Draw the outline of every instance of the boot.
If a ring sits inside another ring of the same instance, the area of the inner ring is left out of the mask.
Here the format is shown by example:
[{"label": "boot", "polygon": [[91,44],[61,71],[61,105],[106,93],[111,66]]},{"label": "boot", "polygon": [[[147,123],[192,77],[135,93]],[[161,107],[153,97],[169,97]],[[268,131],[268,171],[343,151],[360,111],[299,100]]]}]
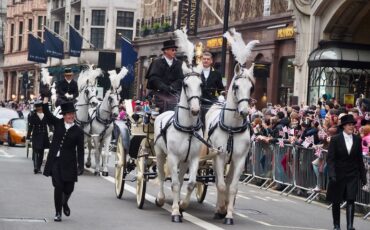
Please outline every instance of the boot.
[{"label": "boot", "polygon": [[38,173],[41,173],[41,167],[43,159],[43,151],[41,151],[36,154],[37,156],[37,161],[36,159],[37,163],[37,167]]},{"label": "boot", "polygon": [[55,222],[61,222],[62,218],[61,217],[61,213],[60,212],[56,212],[54,219]]},{"label": "boot", "polygon": [[68,201],[70,197],[70,193],[69,195],[67,195],[63,193],[63,212],[66,216],[70,216],[70,213],[71,211],[68,205]]},{"label": "boot", "polygon": [[37,153],[35,152],[33,152],[32,155],[33,164],[34,168],[34,174],[37,174],[38,173],[37,162]]},{"label": "boot", "polygon": [[332,207],[332,211],[334,230],[340,230],[340,203],[336,204],[335,202]]},{"label": "boot", "polygon": [[353,228],[354,216],[354,204],[353,202],[349,203],[347,201],[346,212],[347,226],[347,230],[355,230],[355,228]]}]

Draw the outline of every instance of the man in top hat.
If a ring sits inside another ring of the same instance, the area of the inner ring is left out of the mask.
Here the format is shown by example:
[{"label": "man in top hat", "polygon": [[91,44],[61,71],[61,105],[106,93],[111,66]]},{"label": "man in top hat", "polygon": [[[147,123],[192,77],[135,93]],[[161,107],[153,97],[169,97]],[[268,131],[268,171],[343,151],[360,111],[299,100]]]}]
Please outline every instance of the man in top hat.
[{"label": "man in top hat", "polygon": [[147,88],[153,90],[151,93],[155,96],[155,102],[162,112],[173,109],[177,102],[175,94],[179,94],[181,90],[182,81],[184,76],[182,70],[182,61],[176,59],[176,55],[177,47],[174,40],[168,40],[163,42],[163,56],[153,62],[149,68],[146,78],[148,79]]},{"label": "man in top hat", "polygon": [[68,102],[61,105],[61,113],[64,117],[59,119],[50,113],[47,94],[44,94],[44,99],[43,110],[48,123],[49,124],[54,126],[54,134],[45,166],[43,174],[52,177],[52,183],[54,187],[54,200],[56,213],[53,221],[61,221],[62,211],[66,216],[70,216],[71,210],[68,205],[68,201],[74,189],[74,185],[77,180],[77,175],[82,175],[84,168],[84,134],[82,129],[74,123],[76,110],[72,102]]},{"label": "man in top hat", "polygon": [[41,173],[41,167],[44,155],[44,150],[49,147],[50,143],[49,142],[48,133],[47,122],[44,116],[42,105],[42,101],[40,99],[34,103],[35,111],[30,113],[28,116],[28,129],[26,138],[26,142],[29,143],[32,137],[32,148],[33,152],[32,157],[34,168],[34,174]]},{"label": "man in top hat", "polygon": [[366,185],[366,175],[362,155],[361,138],[353,134],[356,122],[353,117],[354,116],[349,114],[341,117],[339,126],[343,129],[343,131],[332,137],[329,146],[327,160],[329,175],[329,183],[327,193],[327,200],[333,203],[332,212],[334,228],[336,230],[340,229],[340,204],[343,200],[347,202],[346,211],[347,229],[353,230],[354,212],[354,201],[356,197],[359,181],[361,181],[363,185]]},{"label": "man in top hat", "polygon": [[78,96],[78,87],[77,83],[73,78],[73,74],[71,68],[66,68],[64,72],[64,79],[58,82],[56,86],[56,91],[57,95],[56,106],[60,106],[62,104],[66,102],[71,102],[75,103],[76,99]]}]

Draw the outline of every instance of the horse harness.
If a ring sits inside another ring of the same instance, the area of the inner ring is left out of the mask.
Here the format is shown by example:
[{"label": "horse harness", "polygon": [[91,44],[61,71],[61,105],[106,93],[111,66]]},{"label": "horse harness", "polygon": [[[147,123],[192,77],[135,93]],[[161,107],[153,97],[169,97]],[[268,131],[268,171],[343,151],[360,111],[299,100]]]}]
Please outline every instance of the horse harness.
[{"label": "horse harness", "polygon": [[[84,130],[84,127],[91,124],[94,118],[88,114],[88,120],[86,121],[82,121],[77,119],[77,117],[76,116],[75,123],[83,130]],[[91,95],[89,98],[89,92],[87,88],[88,86],[87,84],[86,86],[82,88],[79,92],[79,93],[84,92],[85,94],[88,98],[88,103],[94,96],[95,98],[95,95]],[[87,103],[84,103],[86,104],[76,104],[76,107],[81,106],[87,106],[91,104]],[[88,135],[86,136],[91,137],[91,133],[87,133],[88,132],[83,131],[85,135]],[[90,131],[91,132],[91,128]]]},{"label": "horse harness", "polygon": [[[96,110],[96,115],[95,117],[97,121],[103,125],[104,125],[104,129],[99,136],[100,138],[100,140],[101,142],[105,134],[107,129],[108,129],[110,125],[115,119],[111,116],[110,118],[106,119],[102,119],[100,116],[100,108],[101,104],[99,104]],[[111,106],[111,110],[113,110],[113,108],[118,107],[118,105],[114,105],[112,106]],[[111,105],[111,99],[112,100],[109,96],[108,101]],[[102,110],[108,112],[112,113],[111,112],[111,111]]]}]

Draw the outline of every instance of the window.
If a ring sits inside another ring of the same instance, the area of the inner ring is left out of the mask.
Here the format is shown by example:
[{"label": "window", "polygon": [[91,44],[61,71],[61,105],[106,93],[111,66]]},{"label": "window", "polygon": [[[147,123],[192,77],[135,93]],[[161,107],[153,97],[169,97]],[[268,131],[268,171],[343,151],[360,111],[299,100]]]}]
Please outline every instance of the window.
[{"label": "window", "polygon": [[91,43],[94,44],[95,47],[100,49],[104,48],[104,43],[105,27],[105,10],[92,10],[91,29]]},{"label": "window", "polygon": [[290,103],[288,103],[289,97],[293,95],[294,79],[294,69],[293,62],[294,58],[292,57],[285,57],[280,60],[280,76],[279,103],[282,105],[286,105]]},{"label": "window", "polygon": [[44,29],[42,28],[43,26],[43,16],[38,16],[38,28],[36,29],[40,30]]},{"label": "window", "polygon": [[19,22],[19,27],[18,42],[19,42],[18,45],[18,49],[19,51],[22,50],[22,46],[23,34],[23,22],[21,22],[23,21]]},{"label": "window", "polygon": [[133,27],[134,15],[134,13],[133,12],[119,11],[117,13],[117,27]]},{"label": "window", "polygon": [[54,21],[54,31],[55,33],[60,34],[60,22],[58,21]]},{"label": "window", "polygon": [[117,23],[115,48],[118,49],[122,48],[121,47],[120,43],[121,36],[123,36],[127,38],[127,39],[131,41],[133,38],[134,30],[133,32],[134,22],[134,12],[122,11],[117,11]]},{"label": "window", "polygon": [[33,20],[32,19],[28,19],[28,31],[32,32],[33,28]]},{"label": "window", "polygon": [[97,48],[102,49],[104,44],[104,28],[91,28],[91,43]]},{"label": "window", "polygon": [[105,24],[105,10],[93,10],[92,13],[92,21],[91,25],[94,26],[104,26]]},{"label": "window", "polygon": [[10,44],[9,48],[10,46],[9,52],[12,53],[14,48],[14,28],[15,30],[13,22],[10,27],[12,28],[10,29],[11,35],[10,40]]},{"label": "window", "polygon": [[133,34],[133,30],[117,29],[116,32],[116,42],[115,47],[116,49],[120,49],[121,47],[121,36],[125,37],[126,38],[131,41],[132,39]]},{"label": "window", "polygon": [[74,27],[78,30],[80,29],[80,15],[75,15],[74,23]]}]

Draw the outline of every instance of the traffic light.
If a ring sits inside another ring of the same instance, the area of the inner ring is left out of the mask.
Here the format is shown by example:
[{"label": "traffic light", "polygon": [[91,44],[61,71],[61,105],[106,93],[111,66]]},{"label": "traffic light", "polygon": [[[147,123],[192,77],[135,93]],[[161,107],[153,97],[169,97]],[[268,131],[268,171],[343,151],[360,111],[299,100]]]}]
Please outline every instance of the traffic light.
[{"label": "traffic light", "polygon": [[29,77],[28,76],[28,72],[24,72],[22,76],[22,85],[23,89],[27,89],[28,85]]}]

